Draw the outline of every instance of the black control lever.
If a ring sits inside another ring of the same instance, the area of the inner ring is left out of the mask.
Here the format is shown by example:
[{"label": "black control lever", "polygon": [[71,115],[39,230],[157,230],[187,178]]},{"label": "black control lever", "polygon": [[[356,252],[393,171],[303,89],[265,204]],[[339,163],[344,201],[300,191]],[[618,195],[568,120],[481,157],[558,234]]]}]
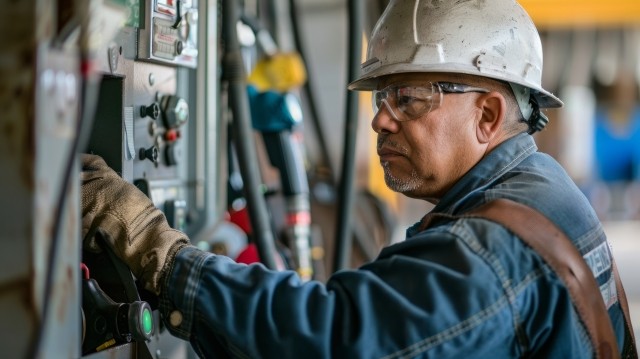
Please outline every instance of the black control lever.
[{"label": "black control lever", "polygon": [[176,13],[176,19],[175,23],[171,26],[173,29],[177,29],[180,25],[181,22],[183,18],[182,12],[181,8],[182,0],[177,0],[177,3],[176,8],[177,6]]},{"label": "black control lever", "polygon": [[132,341],[145,341],[151,339],[154,329],[152,310],[148,303],[141,301],[136,301],[129,303],[118,303],[114,301],[101,289],[96,280],[92,279],[84,279],[82,284],[83,296],[83,310],[85,321],[85,339],[82,346],[83,354],[100,351],[120,343],[128,343]]},{"label": "black control lever", "polygon": [[82,306],[84,329],[82,348],[83,355],[107,349],[111,347],[128,343],[134,341],[139,342],[138,350],[142,353],[148,351],[144,342],[149,340],[159,331],[154,322],[153,308],[147,300],[141,300],[140,295],[132,274],[127,266],[112,251],[98,232],[94,238],[97,242],[102,251],[98,253],[91,251],[83,250],[83,261],[91,275],[86,275],[82,282]]}]

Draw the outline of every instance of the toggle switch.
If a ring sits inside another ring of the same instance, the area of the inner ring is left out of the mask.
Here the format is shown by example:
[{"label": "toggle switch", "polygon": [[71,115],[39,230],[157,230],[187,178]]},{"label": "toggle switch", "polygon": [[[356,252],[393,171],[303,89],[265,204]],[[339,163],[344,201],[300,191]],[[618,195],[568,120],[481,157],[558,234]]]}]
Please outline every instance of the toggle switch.
[{"label": "toggle switch", "polygon": [[158,103],[154,101],[151,105],[147,106],[141,106],[140,109],[140,116],[144,118],[145,117],[150,117],[155,120],[159,117],[160,113],[160,107]]},{"label": "toggle switch", "polygon": [[140,160],[148,159],[154,163],[155,164],[157,164],[159,155],[159,152],[156,146],[152,146],[147,149],[143,148],[140,148],[139,152],[139,156]]}]

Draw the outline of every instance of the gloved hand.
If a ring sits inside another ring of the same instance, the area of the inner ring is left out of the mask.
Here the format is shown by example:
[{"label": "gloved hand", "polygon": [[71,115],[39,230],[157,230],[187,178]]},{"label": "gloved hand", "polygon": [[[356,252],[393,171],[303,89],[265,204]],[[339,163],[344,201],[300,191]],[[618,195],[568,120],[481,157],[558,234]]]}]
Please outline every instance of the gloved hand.
[{"label": "gloved hand", "polygon": [[125,262],[132,272],[144,284],[144,288],[158,295],[161,293],[162,279],[170,269],[176,253],[190,243],[185,233],[170,228],[163,213],[153,205],[152,201],[136,187],[120,177],[98,156],[84,154],[82,158],[82,235],[86,247],[96,249],[95,234],[102,236],[118,257]]}]

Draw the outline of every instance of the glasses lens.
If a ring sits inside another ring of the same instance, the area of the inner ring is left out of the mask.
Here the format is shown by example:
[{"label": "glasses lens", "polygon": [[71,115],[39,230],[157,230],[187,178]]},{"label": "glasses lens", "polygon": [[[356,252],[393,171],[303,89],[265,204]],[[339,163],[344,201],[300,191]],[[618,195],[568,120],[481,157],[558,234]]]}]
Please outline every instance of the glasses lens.
[{"label": "glasses lens", "polygon": [[397,111],[389,104],[390,94],[392,93],[390,88],[386,88],[382,90],[374,90],[372,93],[372,99],[373,111],[374,115],[378,114],[382,107],[385,106],[394,119],[400,121],[398,117]]},{"label": "glasses lens", "polygon": [[413,119],[417,118],[427,113],[432,109],[434,96],[433,86],[429,87],[417,87],[413,86],[409,87],[401,87],[397,89],[396,102],[398,109],[405,114],[408,118]]},{"label": "glasses lens", "polygon": [[426,114],[438,105],[441,98],[441,94],[438,87],[434,85],[428,86],[392,86],[379,90],[373,91],[373,107],[374,113],[377,113],[385,103],[394,118],[400,121],[412,120],[417,118]]},{"label": "glasses lens", "polygon": [[386,97],[385,92],[384,94],[385,90],[374,90],[372,93],[372,102],[373,106],[374,114],[377,113],[383,104],[382,103],[383,99]]}]

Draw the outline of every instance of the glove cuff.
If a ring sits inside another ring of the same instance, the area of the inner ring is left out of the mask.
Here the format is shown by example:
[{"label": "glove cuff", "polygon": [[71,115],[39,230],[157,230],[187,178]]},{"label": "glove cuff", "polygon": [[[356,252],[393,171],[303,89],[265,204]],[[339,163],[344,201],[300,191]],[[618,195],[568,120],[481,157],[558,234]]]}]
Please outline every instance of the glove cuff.
[{"label": "glove cuff", "polygon": [[166,275],[171,271],[175,257],[179,251],[185,247],[189,246],[190,242],[184,233],[173,229],[169,229],[160,233],[154,244],[142,258],[141,265],[142,274],[141,278],[146,289],[159,296],[164,287],[164,280]]}]

